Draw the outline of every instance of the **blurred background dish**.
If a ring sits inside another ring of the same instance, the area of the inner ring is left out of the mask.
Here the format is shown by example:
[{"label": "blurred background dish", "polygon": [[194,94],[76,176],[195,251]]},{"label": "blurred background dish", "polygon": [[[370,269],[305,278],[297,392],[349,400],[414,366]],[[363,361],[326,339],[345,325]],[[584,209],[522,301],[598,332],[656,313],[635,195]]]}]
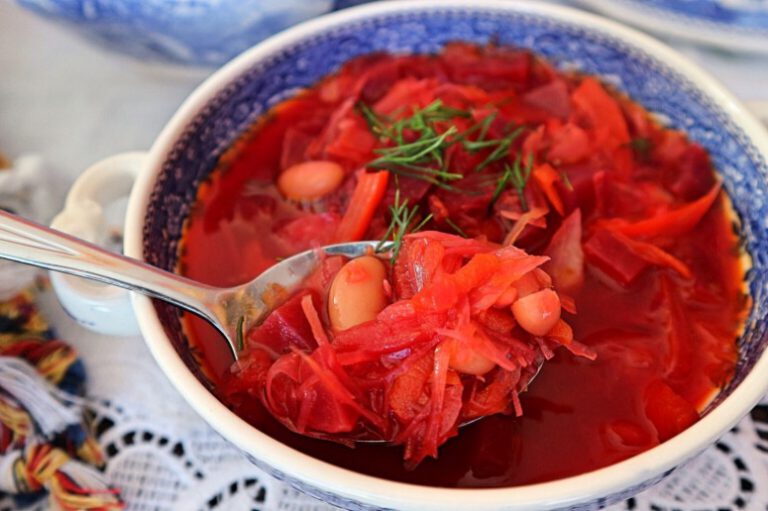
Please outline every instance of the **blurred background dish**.
[{"label": "blurred background dish", "polygon": [[297,23],[333,10],[363,3],[367,0],[119,0],[18,0],[20,5],[71,27],[93,41],[139,58],[191,65],[218,66],[267,37]]},{"label": "blurred background dish", "polygon": [[736,51],[744,51],[768,54],[768,0],[576,0],[580,3],[623,21],[653,32],[686,39],[696,42]]}]

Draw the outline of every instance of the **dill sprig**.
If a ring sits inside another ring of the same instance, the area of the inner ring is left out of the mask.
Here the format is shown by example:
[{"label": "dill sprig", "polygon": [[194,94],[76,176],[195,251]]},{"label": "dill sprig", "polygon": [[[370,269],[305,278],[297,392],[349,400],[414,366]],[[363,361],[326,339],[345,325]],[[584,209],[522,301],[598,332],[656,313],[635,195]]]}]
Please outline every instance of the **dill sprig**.
[{"label": "dill sprig", "polygon": [[531,174],[533,166],[533,154],[529,153],[525,166],[522,166],[522,157],[518,154],[514,161],[512,166],[505,163],[504,170],[497,183],[488,206],[488,212],[491,213],[495,204],[503,192],[511,184],[519,198],[523,211],[528,211],[529,207],[525,196],[524,191]]},{"label": "dill sprig", "polygon": [[485,124],[481,130],[477,140],[471,141],[463,141],[464,148],[471,153],[486,149],[492,149],[486,157],[475,169],[476,172],[480,172],[485,168],[495,162],[506,158],[512,145],[518,137],[524,132],[524,126],[519,126],[504,136],[496,139],[485,139],[489,126],[493,119],[491,114],[482,121],[483,123],[490,118],[491,120]]},{"label": "dill sprig", "polygon": [[[380,156],[368,164],[368,167],[387,170],[395,174],[423,180],[442,188],[455,191],[450,182],[465,177],[461,174],[449,172],[444,152],[455,142],[453,138],[458,135],[458,129],[453,125],[442,131],[435,124],[449,121],[457,117],[471,117],[469,112],[444,105],[441,100],[436,100],[422,109],[415,109],[409,117],[395,121],[379,115],[363,103],[358,103],[358,110],[366,121],[371,131],[380,138],[392,141],[393,146],[376,149],[375,153]],[[415,141],[406,141],[406,134],[415,135]]]},{"label": "dill sprig", "polygon": [[445,221],[457,234],[463,238],[468,238],[468,235],[454,222],[449,218],[446,218]]},{"label": "dill sprig", "polygon": [[[405,235],[411,232],[416,232],[420,230],[433,218],[431,213],[424,218],[416,225],[412,227],[411,226],[419,211],[419,206],[417,205],[410,207],[407,199],[401,201],[400,187],[398,186],[395,191],[394,202],[390,207],[390,223],[386,232],[375,248],[376,253],[384,251],[391,251],[392,256],[391,260],[393,264],[399,255]],[[391,244],[387,243],[391,236]]]}]

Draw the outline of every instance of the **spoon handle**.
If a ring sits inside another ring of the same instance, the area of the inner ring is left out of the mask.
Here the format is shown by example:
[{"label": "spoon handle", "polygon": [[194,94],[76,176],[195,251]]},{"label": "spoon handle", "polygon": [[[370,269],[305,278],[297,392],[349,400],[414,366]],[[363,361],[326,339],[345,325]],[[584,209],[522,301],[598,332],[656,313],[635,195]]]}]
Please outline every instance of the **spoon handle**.
[{"label": "spoon handle", "polygon": [[171,303],[211,320],[220,328],[218,321],[206,305],[208,299],[218,288],[209,287],[134,259],[111,252],[85,241],[0,210],[0,258],[69,274],[121,287]]}]

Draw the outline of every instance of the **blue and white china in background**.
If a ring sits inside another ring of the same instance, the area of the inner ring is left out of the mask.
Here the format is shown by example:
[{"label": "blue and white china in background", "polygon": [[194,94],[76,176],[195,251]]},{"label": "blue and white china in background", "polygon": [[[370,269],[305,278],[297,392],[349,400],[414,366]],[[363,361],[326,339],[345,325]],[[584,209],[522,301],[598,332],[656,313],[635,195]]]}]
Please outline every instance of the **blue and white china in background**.
[{"label": "blue and white china in background", "polygon": [[768,0],[575,0],[582,4],[623,21],[651,31],[736,51],[746,51],[768,54]]},{"label": "blue and white china in background", "polygon": [[144,59],[202,66],[218,66],[267,37],[297,23],[336,9],[363,3],[367,0],[258,0],[18,0],[19,4],[47,17],[71,27],[98,44]]}]

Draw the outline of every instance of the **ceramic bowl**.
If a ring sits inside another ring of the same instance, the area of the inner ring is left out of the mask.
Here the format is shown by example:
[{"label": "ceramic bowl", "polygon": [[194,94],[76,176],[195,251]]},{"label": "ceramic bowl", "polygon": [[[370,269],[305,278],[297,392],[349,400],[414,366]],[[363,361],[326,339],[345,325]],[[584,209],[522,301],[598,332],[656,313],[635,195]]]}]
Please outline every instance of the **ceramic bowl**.
[{"label": "ceramic bowl", "polygon": [[132,302],[144,337],[162,370],[191,405],[228,440],[240,447],[257,466],[303,491],[338,506],[358,510],[402,509],[425,510],[469,509],[482,510],[597,509],[647,488],[714,442],[742,417],[768,389],[767,319],[768,291],[768,135],[758,121],[725,89],[684,57],[648,36],[590,14],[537,2],[443,0],[372,3],[301,24],[256,46],[221,69],[195,91],[166,126],[149,153],[130,199],[125,233],[126,253],[167,269],[175,268],[182,229],[201,183],[216,166],[219,157],[241,133],[273,105],[307,87],[354,56],[377,51],[429,53],[456,39],[484,44],[491,40],[532,49],[558,66],[598,75],[641,103],[671,127],[681,129],[709,151],[742,221],[745,243],[754,260],[748,277],[754,304],[745,334],[738,340],[741,355],[734,379],[719,395],[700,422],[674,438],[649,451],[603,469],[545,483],[498,489],[448,489],[396,483],[342,469],[287,447],[249,425],[213,396],[192,360],[176,309],[136,296]]},{"label": "ceramic bowl", "polygon": [[21,5],[72,28],[98,44],[144,59],[205,66],[220,65],[265,38],[289,26],[332,10],[363,2],[363,0],[101,0],[17,0]]}]

